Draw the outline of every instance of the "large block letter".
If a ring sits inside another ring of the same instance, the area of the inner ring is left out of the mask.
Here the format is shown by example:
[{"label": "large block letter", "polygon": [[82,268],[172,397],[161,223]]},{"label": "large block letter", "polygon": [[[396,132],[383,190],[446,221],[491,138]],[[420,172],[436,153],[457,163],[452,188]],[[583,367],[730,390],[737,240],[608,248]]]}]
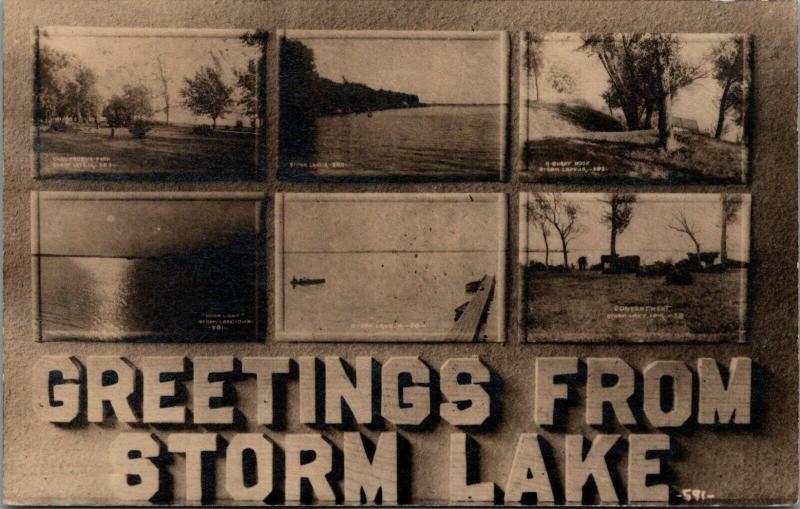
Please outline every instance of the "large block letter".
[{"label": "large block letter", "polygon": [[104,402],[108,402],[117,418],[120,422],[131,423],[138,421],[128,399],[134,393],[135,379],[135,370],[123,357],[113,356],[90,356],[87,360],[87,399],[88,421],[96,423],[104,421]]},{"label": "large block letter", "polygon": [[109,475],[109,481],[112,493],[121,500],[130,501],[147,501],[158,493],[160,480],[159,469],[150,459],[159,457],[160,445],[149,433],[122,433],[113,440],[109,448],[109,455],[112,471]]},{"label": "large block letter", "polygon": [[[440,406],[440,416],[451,424],[459,426],[476,425],[482,424],[490,417],[491,409],[491,401],[490,396],[480,384],[491,382],[491,373],[478,357],[470,358],[448,359],[442,366],[440,372],[440,390],[448,402]],[[461,374],[469,375],[470,379],[468,383],[461,384],[458,379]],[[470,402],[469,406],[460,409],[457,403]]]},{"label": "large block letter", "polygon": [[505,503],[519,503],[523,501],[523,496],[527,494],[536,494],[536,504],[554,504],[555,500],[550,477],[547,470],[539,443],[537,434],[529,433],[524,433],[520,435],[505,491],[504,498]]},{"label": "large block letter", "polygon": [[[344,481],[345,485],[344,494],[345,503],[376,503],[380,491],[382,504],[396,505],[398,501],[397,453],[397,432],[385,432],[380,434],[373,456],[371,460],[367,457],[361,433],[357,432],[345,432],[344,437]],[[361,492],[364,492],[365,500],[361,500]]]},{"label": "large block letter", "polygon": [[619,435],[608,435],[598,434],[594,439],[587,454],[583,456],[583,445],[585,438],[581,435],[566,435],[566,464],[565,491],[567,503],[581,503],[583,498],[583,488],[590,478],[594,479],[602,503],[618,503],[618,497],[614,486],[606,459],[607,454],[619,439]]},{"label": "large block letter", "polygon": [[[32,369],[32,378],[33,388],[32,401],[34,410],[41,420],[56,423],[70,423],[80,414],[80,386],[81,370],[75,359],[65,355],[52,356],[48,355],[38,359]],[[56,377],[51,377],[51,373],[57,373]]]},{"label": "large block letter", "polygon": [[732,358],[730,365],[727,388],[723,382],[716,360],[709,358],[698,358],[699,391],[698,418],[698,424],[727,424],[733,422],[737,424],[749,424],[751,418],[752,362],[750,358],[742,357]]},{"label": "large block letter", "polygon": [[[606,403],[610,404],[620,423],[624,425],[636,423],[627,400],[634,394],[635,385],[634,372],[629,365],[619,358],[588,358],[587,363],[586,408],[586,423],[590,425],[603,425],[603,408]],[[605,386],[603,378],[608,375],[616,377],[616,384],[609,386]]]},{"label": "large block letter", "polygon": [[[336,496],[327,478],[333,467],[333,450],[331,444],[318,434],[294,434],[286,436],[285,445],[285,459],[286,463],[285,476],[285,492],[286,502],[302,502],[302,480],[306,479],[311,486],[317,502],[324,503],[332,503],[336,502]],[[310,453],[313,457],[304,463],[303,459],[304,453]]]},{"label": "large block letter", "polygon": [[554,376],[574,374],[578,373],[578,357],[541,357],[536,359],[534,422],[539,425],[554,425],[555,401],[559,399],[566,400],[568,396],[568,386],[562,383],[556,384],[554,380]]},{"label": "large block letter", "polygon": [[[263,435],[256,433],[241,433],[233,436],[226,449],[226,490],[234,500],[255,502],[262,501],[273,491],[273,444]],[[256,470],[255,482],[248,487],[245,482],[245,468]],[[255,460],[255,464],[245,464],[245,453],[250,450]]]},{"label": "large block letter", "polygon": [[471,483],[467,473],[473,465],[469,465],[467,435],[462,433],[455,433],[450,435],[450,461],[449,484],[449,494],[450,502],[473,502],[490,503],[494,501],[494,482],[481,482]]},{"label": "large block letter", "polygon": [[[419,425],[430,415],[431,409],[430,389],[428,385],[430,381],[430,369],[417,357],[393,357],[383,364],[381,371],[382,382],[381,414],[384,418],[397,425]],[[412,385],[400,387],[400,377],[403,373],[409,375]]]}]

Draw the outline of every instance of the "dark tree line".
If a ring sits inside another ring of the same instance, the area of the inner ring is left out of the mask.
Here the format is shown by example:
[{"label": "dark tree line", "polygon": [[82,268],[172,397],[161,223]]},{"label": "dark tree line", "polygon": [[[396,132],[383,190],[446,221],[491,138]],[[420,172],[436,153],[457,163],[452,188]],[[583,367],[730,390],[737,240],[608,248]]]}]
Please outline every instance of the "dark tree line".
[{"label": "dark tree line", "polygon": [[289,39],[282,39],[280,49],[280,129],[285,156],[291,159],[308,152],[308,146],[315,131],[315,118],[327,115],[370,112],[381,110],[424,106],[416,95],[380,89],[376,90],[366,85],[348,81],[343,76],[343,84],[320,76],[317,71],[313,51],[300,41]]}]

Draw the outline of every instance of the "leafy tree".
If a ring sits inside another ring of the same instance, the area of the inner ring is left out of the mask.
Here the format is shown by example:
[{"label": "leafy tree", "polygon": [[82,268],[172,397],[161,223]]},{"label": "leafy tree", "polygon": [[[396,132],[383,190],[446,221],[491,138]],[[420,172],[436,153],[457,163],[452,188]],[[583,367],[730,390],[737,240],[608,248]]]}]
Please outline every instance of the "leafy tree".
[{"label": "leafy tree", "polygon": [[720,232],[721,236],[720,241],[720,262],[724,265],[728,261],[727,252],[727,225],[735,220],[742,205],[742,199],[741,195],[735,194],[721,194],[721,211]]},{"label": "leafy tree", "polygon": [[535,100],[540,102],[540,97],[539,76],[541,72],[543,61],[541,53],[541,46],[543,39],[541,35],[534,33],[526,33],[526,52],[524,61],[524,65],[527,72],[534,77],[535,93]]},{"label": "leafy tree", "polygon": [[185,84],[180,93],[183,98],[183,104],[196,115],[206,115],[212,119],[212,128],[216,129],[217,118],[223,118],[229,112],[233,104],[232,96],[233,88],[226,85],[222,77],[222,72],[219,65],[212,66],[202,66],[196,73],[193,79],[184,77]]},{"label": "leafy tree", "polygon": [[734,113],[733,121],[738,125],[743,123],[744,103],[744,40],[740,37],[733,37],[720,43],[713,48],[710,57],[713,70],[712,75],[722,89],[719,102],[718,118],[714,138],[719,139],[723,133],[726,116],[730,112]]},{"label": "leafy tree", "polygon": [[234,69],[234,74],[236,78],[236,85],[240,91],[240,97],[236,102],[242,109],[244,114],[251,119],[251,124],[255,127],[257,119],[259,106],[258,95],[258,75],[256,67],[256,61],[251,59],[248,63],[245,70]]},{"label": "leafy tree", "polygon": [[579,206],[569,201],[564,199],[560,193],[537,193],[532,197],[536,208],[541,216],[542,220],[554,228],[558,234],[562,244],[563,263],[565,269],[569,269],[568,254],[568,244],[580,230],[578,222]]},{"label": "leafy tree", "polygon": [[567,68],[562,65],[556,64],[552,64],[548,72],[548,80],[551,87],[556,91],[562,94],[569,94],[574,93],[577,87],[577,84],[572,74]]},{"label": "leafy tree", "polygon": [[259,53],[258,60],[250,59],[247,65],[247,69],[238,73],[234,70],[237,80],[237,85],[240,89],[242,95],[237,104],[244,109],[246,115],[250,117],[254,125],[259,124],[263,126],[266,121],[266,104],[265,100],[266,94],[266,47],[268,39],[267,31],[257,30],[242,35],[241,40],[245,46],[257,48]]},{"label": "leafy tree", "polygon": [[152,94],[149,88],[141,83],[137,85],[125,85],[123,88],[123,93],[122,97],[128,109],[131,119],[143,119],[152,117],[154,112],[152,104]]},{"label": "leafy tree", "polygon": [[633,217],[633,206],[636,201],[636,196],[631,194],[621,194],[613,193],[607,199],[601,201],[609,205],[609,210],[602,215],[601,221],[609,225],[610,231],[610,255],[616,256],[616,240],[618,235],[622,234],[629,225]]},{"label": "leafy tree", "polygon": [[61,71],[67,67],[69,63],[66,55],[41,44],[37,40],[38,50],[36,54],[36,70],[34,86],[36,102],[35,117],[36,122],[48,122],[57,116],[59,105],[64,103],[64,88],[59,75]]},{"label": "leafy tree", "polygon": [[102,116],[105,117],[108,124],[111,129],[110,137],[114,138],[115,132],[115,128],[127,126],[132,120],[132,115],[130,110],[128,101],[124,98],[118,95],[113,95],[103,109]]},{"label": "leafy tree", "polygon": [[669,34],[635,34],[631,35],[589,34],[583,38],[582,50],[598,57],[609,78],[609,89],[604,96],[610,108],[617,105],[621,108],[629,130],[639,129],[644,125],[649,127],[654,109],[658,114],[658,146],[668,152],[674,150],[675,144],[671,128],[672,120],[671,105],[678,91],[704,76],[703,67],[691,65],[682,59],[680,53],[682,44],[677,37]]},{"label": "leafy tree", "polygon": [[74,75],[70,81],[66,83],[63,98],[68,115],[78,122],[84,121],[90,118],[96,118],[99,112],[98,108],[100,100],[96,86],[97,80],[96,75],[93,70],[78,63],[75,67]]}]

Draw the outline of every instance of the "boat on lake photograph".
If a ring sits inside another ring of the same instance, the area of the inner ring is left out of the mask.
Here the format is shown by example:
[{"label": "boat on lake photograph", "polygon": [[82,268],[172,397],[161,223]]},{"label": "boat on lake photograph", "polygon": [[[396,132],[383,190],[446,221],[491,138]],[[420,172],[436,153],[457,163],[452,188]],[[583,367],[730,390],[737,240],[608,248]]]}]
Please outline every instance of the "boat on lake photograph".
[{"label": "boat on lake photograph", "polygon": [[508,79],[508,35],[504,32],[413,32],[289,30],[279,33],[280,57],[280,132],[279,179],[295,181],[426,181],[466,180],[479,181],[497,181],[503,176]]},{"label": "boat on lake photograph", "polygon": [[275,204],[276,243],[275,274],[275,338],[280,341],[459,341],[464,342],[503,341],[505,325],[505,244],[506,204],[504,195],[484,193],[469,194],[433,193],[277,193]]}]

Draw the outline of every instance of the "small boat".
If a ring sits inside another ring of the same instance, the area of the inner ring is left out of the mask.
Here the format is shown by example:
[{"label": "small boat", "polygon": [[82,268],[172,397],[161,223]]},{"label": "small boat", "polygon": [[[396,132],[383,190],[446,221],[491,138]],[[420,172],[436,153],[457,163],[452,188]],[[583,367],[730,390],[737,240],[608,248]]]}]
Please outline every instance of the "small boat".
[{"label": "small boat", "polygon": [[479,290],[480,290],[482,280],[480,279],[478,280],[472,281],[467,283],[465,289],[466,293],[475,293]]},{"label": "small boat", "polygon": [[302,277],[298,279],[297,277],[293,277],[290,283],[294,289],[298,286],[302,286],[319,285],[323,284],[327,281],[323,278],[319,278],[315,279]]}]

